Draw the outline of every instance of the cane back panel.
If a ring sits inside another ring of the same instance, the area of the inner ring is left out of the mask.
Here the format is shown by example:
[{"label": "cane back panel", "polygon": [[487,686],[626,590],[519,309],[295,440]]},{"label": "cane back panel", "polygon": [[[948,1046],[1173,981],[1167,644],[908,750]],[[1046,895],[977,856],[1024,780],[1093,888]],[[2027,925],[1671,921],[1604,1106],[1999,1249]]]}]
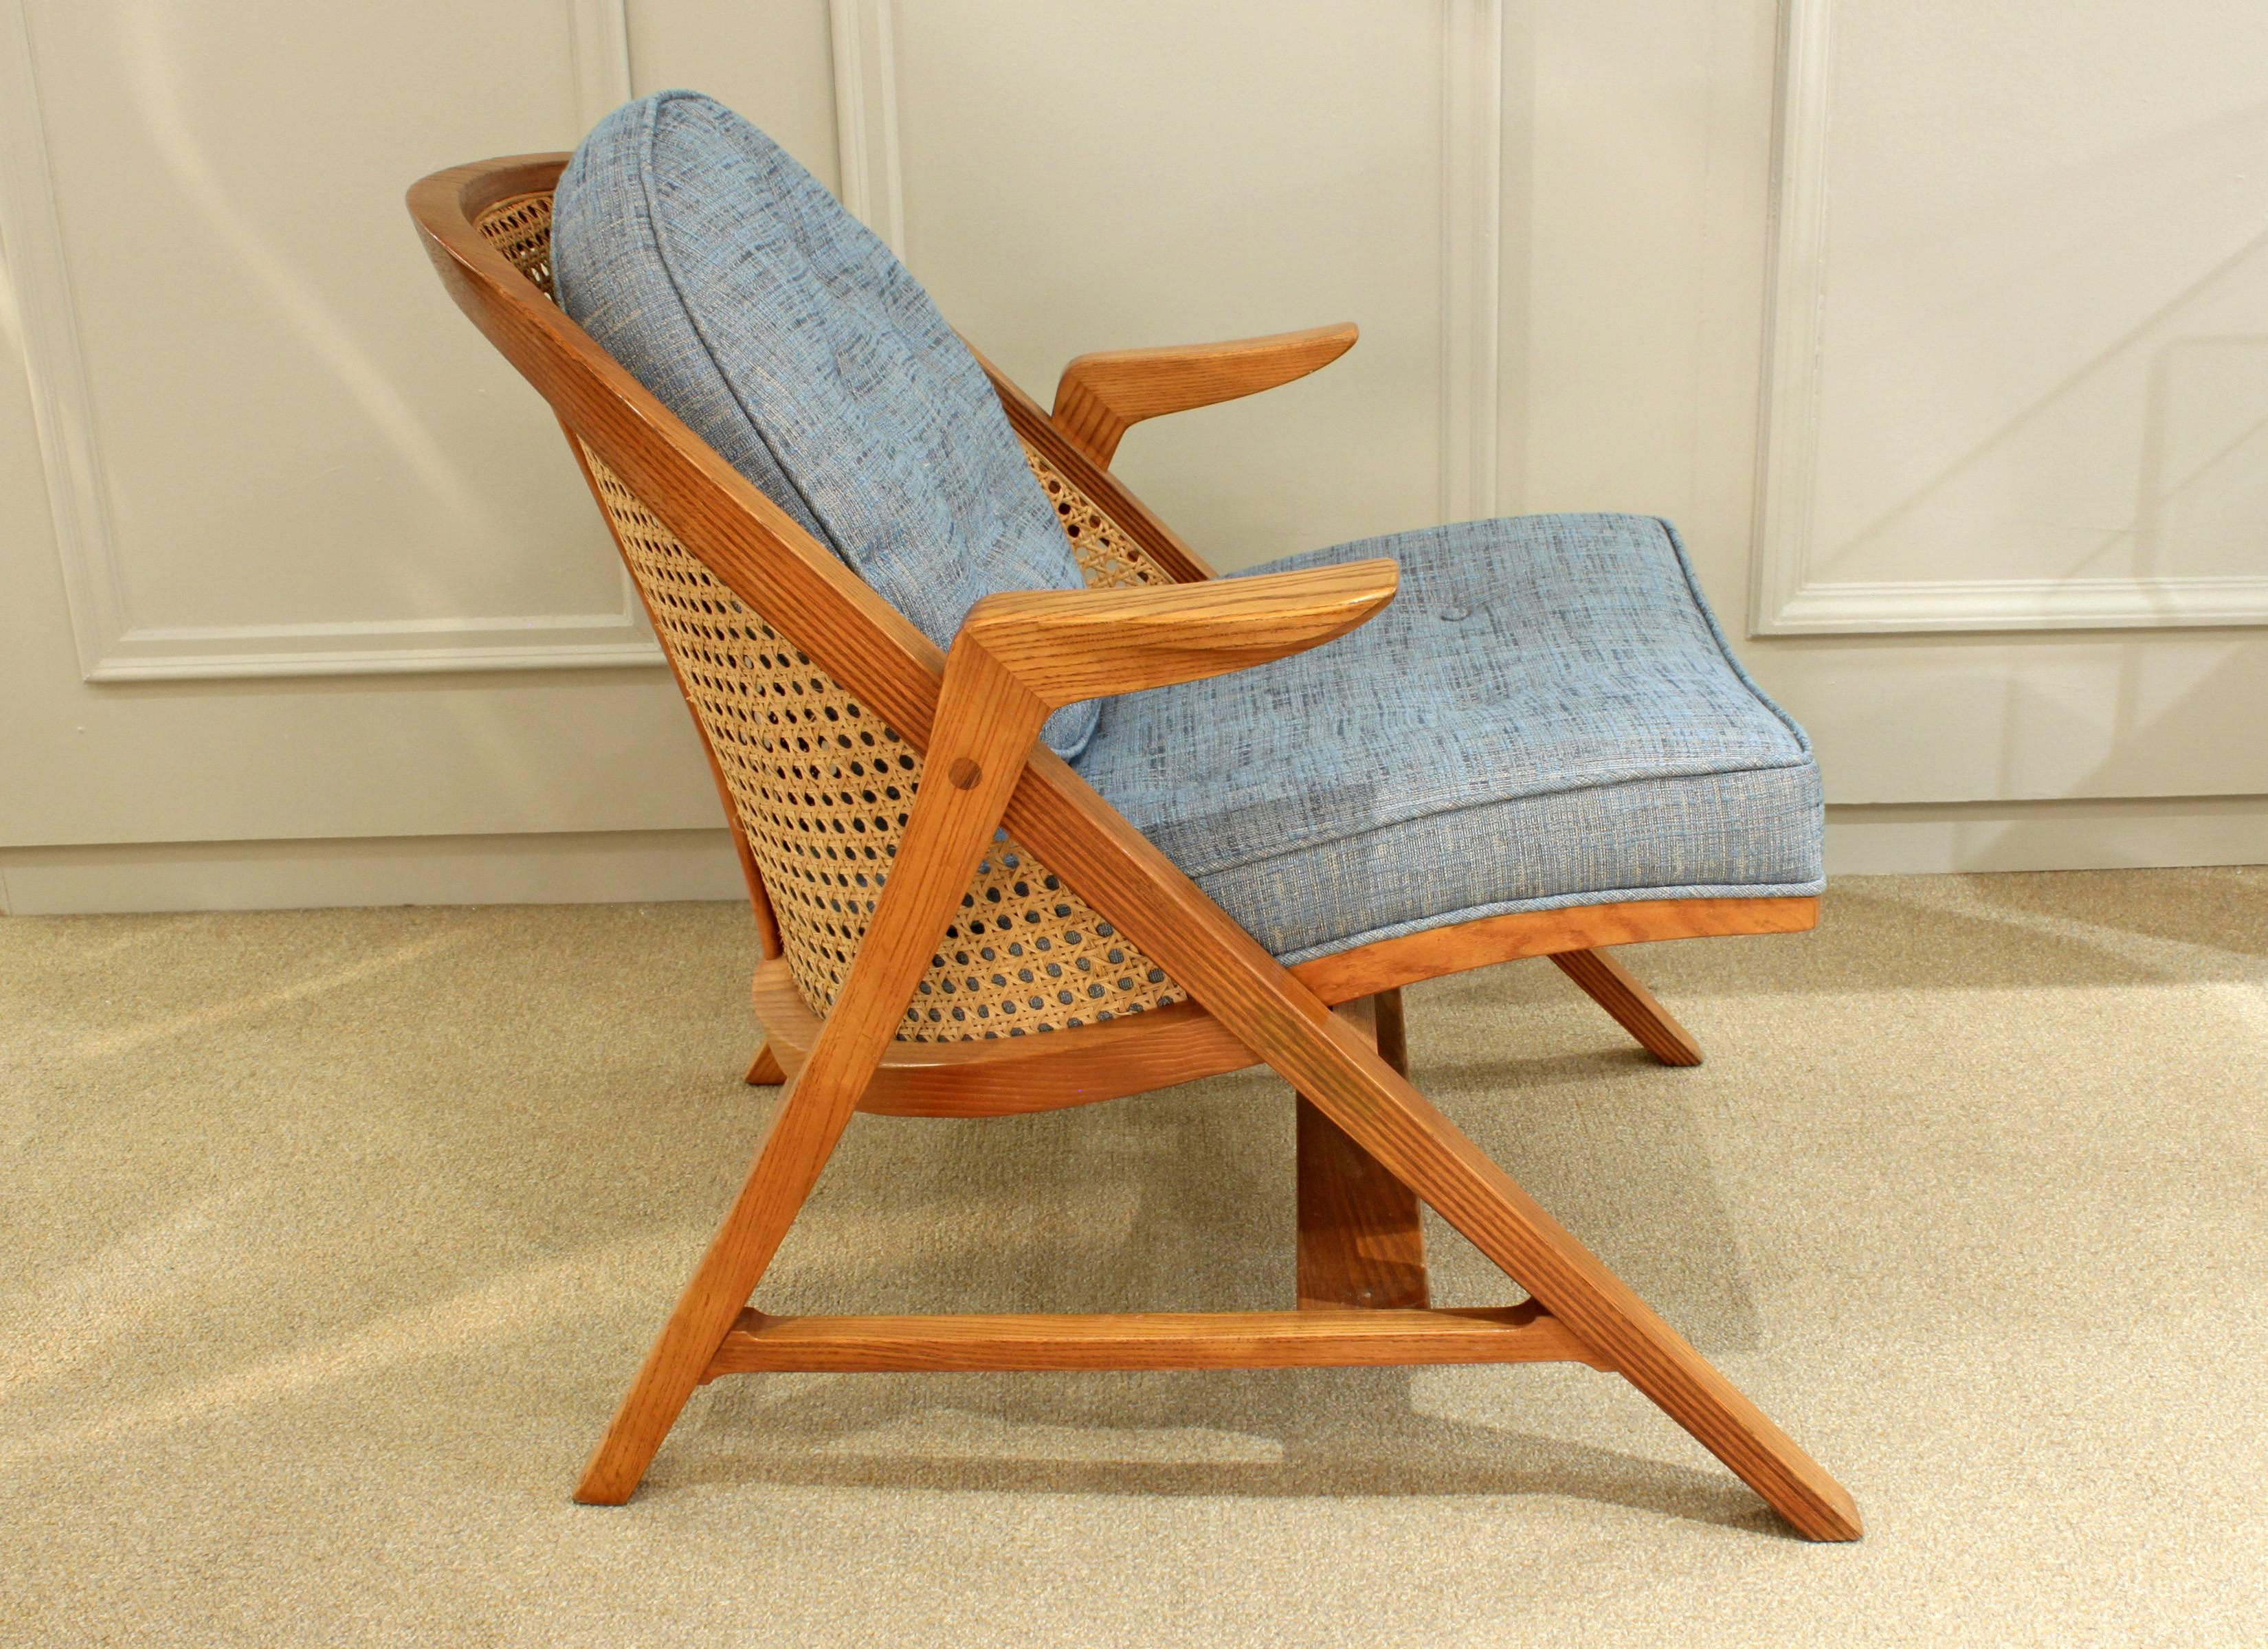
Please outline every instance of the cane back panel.
[{"label": "cane back panel", "polygon": [[[778,924],[784,953],[806,1003],[823,1015],[844,983],[903,835],[922,770],[922,756],[711,574],[586,445],[582,448],[597,494],[721,771]],[[899,1028],[900,1040],[953,1042],[1075,1027],[1179,1000],[1182,994],[1149,958],[1005,834],[982,864]],[[1056,509],[1090,587],[1170,583],[1169,576],[1076,484],[1027,445],[1027,457]],[[498,202],[480,217],[480,231],[521,272],[550,296],[550,195],[531,194]]]}]

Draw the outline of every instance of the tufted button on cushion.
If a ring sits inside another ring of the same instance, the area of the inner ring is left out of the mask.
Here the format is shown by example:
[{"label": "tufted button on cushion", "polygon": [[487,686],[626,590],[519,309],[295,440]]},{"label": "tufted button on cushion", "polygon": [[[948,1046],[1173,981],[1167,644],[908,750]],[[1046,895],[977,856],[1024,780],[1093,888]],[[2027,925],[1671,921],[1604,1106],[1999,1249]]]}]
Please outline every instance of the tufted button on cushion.
[{"label": "tufted button on cushion", "polygon": [[[659,400],[939,646],[947,647],[968,608],[985,595],[1005,590],[1084,587],[1075,555],[983,371],[900,261],[770,138],[710,98],[666,91],[615,110],[582,144],[556,189],[551,260],[556,295],[568,313]],[[1077,755],[1095,727],[1092,702],[1056,711],[1044,734],[1060,755]]]},{"label": "tufted button on cushion", "polygon": [[1815,894],[1822,887],[1821,780],[1804,733],[1740,669],[1705,604],[1673,528],[1650,517],[1562,515],[1473,522],[1362,541],[1270,563],[1255,573],[1390,555],[1402,564],[1401,594],[1381,615],[1333,644],[1252,670],[1110,701],[1079,771],[1265,946],[1292,963],[1402,934],[1514,910],[1642,899]]}]

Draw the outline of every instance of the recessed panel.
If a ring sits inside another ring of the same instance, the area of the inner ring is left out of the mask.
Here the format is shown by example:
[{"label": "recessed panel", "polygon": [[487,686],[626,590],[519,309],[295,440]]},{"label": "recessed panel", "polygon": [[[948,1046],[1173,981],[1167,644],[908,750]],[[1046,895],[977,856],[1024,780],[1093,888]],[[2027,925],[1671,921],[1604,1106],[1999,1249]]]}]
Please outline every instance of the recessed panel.
[{"label": "recessed panel", "polygon": [[107,559],[130,632],[275,628],[278,636],[231,640],[234,652],[301,644],[291,632],[331,626],[416,627],[621,614],[619,568],[545,408],[446,301],[401,205],[405,187],[422,173],[477,156],[572,146],[579,128],[570,8],[556,0],[400,0],[379,8],[247,4],[213,8],[76,0],[35,6],[30,19],[49,167],[108,527]]},{"label": "recessed panel", "polygon": [[2039,0],[1982,6],[1933,0],[1898,7],[1800,0],[1797,40],[1825,31],[1828,55],[1792,59],[1783,210],[1804,277],[1781,293],[1764,620],[1809,614],[1834,627],[1929,627],[2250,621],[2268,615],[2268,488],[2259,483],[2268,412],[2268,121],[2257,69],[2268,55],[2268,10],[2237,5],[2072,8]]}]

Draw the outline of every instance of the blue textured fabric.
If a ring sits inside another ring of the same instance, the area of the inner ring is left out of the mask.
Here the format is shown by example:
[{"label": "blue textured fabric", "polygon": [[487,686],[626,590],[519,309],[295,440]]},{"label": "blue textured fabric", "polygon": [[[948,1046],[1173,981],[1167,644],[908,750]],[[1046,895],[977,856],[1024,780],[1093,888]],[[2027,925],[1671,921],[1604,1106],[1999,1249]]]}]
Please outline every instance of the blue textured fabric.
[{"label": "blue textured fabric", "polygon": [[[556,188],[552,251],[556,291],[565,311],[676,415],[943,648],[976,600],[1001,590],[1083,587],[1076,559],[983,370],[896,258],[770,138],[711,98],[667,91],[627,105],[605,119],[582,144]],[[1076,755],[1094,732],[1098,707],[1091,702],[1056,711],[1044,734],[1059,754]]]},{"label": "blue textured fabric", "polygon": [[1388,555],[1401,563],[1401,592],[1384,613],[1344,638],[1264,667],[1110,701],[1079,771],[1265,946],[1294,963],[1400,934],[1513,910],[1640,899],[1816,894],[1822,886],[1821,782],[1804,733],[1742,673],[1705,606],[1673,528],[1650,517],[1563,515],[1475,522],[1361,541],[1274,562],[1255,574]]}]

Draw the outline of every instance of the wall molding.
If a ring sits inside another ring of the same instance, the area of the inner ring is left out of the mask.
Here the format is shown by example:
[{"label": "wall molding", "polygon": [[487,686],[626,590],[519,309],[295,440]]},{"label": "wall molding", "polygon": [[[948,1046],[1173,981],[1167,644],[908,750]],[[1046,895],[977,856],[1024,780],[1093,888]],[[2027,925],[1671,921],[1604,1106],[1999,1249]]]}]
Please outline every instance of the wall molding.
[{"label": "wall molding", "polygon": [[[138,623],[129,611],[115,541],[77,312],[55,193],[25,0],[0,0],[0,240],[4,240],[17,305],[55,540],[83,675],[90,681],[452,672],[653,665],[661,659],[626,571],[612,611],[418,620],[173,627]],[[565,0],[563,19],[580,119],[590,124],[630,96],[625,0]]]},{"label": "wall molding", "polygon": [[1832,897],[1833,878],[1872,874],[1926,874],[2144,868],[2260,864],[2268,860],[2268,796],[2081,798],[2029,800],[1827,806],[1826,858]]},{"label": "wall molding", "polygon": [[839,188],[844,208],[867,225],[902,262],[906,255],[893,0],[829,0],[834,95],[836,120]]},{"label": "wall molding", "polygon": [[586,130],[633,95],[628,26],[628,0],[566,0],[578,120]]},{"label": "wall molding", "polygon": [[1784,0],[1779,58],[1778,116],[1770,226],[1773,247],[1765,326],[1764,401],[1759,434],[1756,541],[1751,558],[1750,629],[1759,635],[1803,629],[1785,615],[1806,587],[1816,473],[1820,327],[1828,226],[1827,157],[1831,62],[1829,4],[1822,0]]},{"label": "wall molding", "polygon": [[0,917],[188,910],[278,909],[366,906],[728,901],[746,907],[747,893],[728,830],[714,829],[534,833],[107,844],[0,848]]},{"label": "wall molding", "polygon": [[2195,578],[1801,583],[1782,593],[1769,626],[1760,619],[1753,628],[1759,634],[2070,629],[2268,623],[2268,577]]},{"label": "wall molding", "polygon": [[1445,522],[1490,518],[1498,513],[1502,214],[1504,0],[1444,0],[1442,13],[1440,224],[1441,313],[1440,508]]},{"label": "wall molding", "polygon": [[1771,273],[1750,601],[1750,632],[1756,635],[2074,629],[2268,623],[2268,576],[1838,582],[1820,578],[1812,567],[1823,303],[1831,227],[1829,166],[1831,143],[1834,0],[1784,0]]},{"label": "wall molding", "polygon": [[[0,847],[0,917],[173,910],[268,909],[349,906],[721,901],[745,906],[746,892],[727,831],[707,829]],[[2268,850],[2268,797],[2233,796],[1828,806],[1827,855],[1830,876],[2154,867],[2260,863]]]}]

